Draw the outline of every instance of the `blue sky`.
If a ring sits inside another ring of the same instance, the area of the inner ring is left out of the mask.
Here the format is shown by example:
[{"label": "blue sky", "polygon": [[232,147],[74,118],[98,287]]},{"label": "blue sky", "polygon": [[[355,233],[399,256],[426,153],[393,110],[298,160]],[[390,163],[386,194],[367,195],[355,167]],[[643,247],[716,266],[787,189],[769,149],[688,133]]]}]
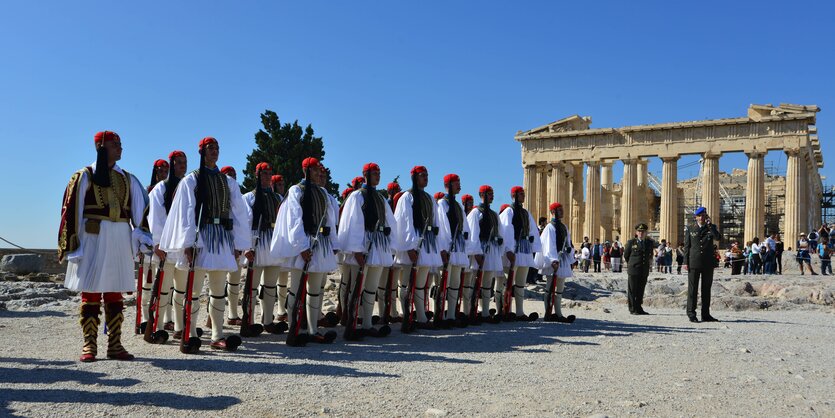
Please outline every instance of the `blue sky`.
[{"label": "blue sky", "polygon": [[[0,236],[32,249],[55,247],[62,192],[71,173],[94,160],[92,135],[102,129],[119,132],[125,149],[120,165],[147,182],[152,161],[175,149],[185,150],[196,164],[196,142],[205,135],[217,136],[222,146],[220,164],[242,168],[265,109],[275,110],[283,121],[310,123],[325,140],[326,162],[341,185],[357,174],[365,161],[379,162],[385,182],[398,175],[405,179],[414,164],[426,165],[430,172],[430,192],[440,190],[443,173],[461,174],[464,192],[475,193],[479,184],[492,183],[503,201],[511,186],[522,183],[519,146],[513,134],[574,114],[593,116],[593,128],[742,116],[750,103],[819,104],[818,128],[827,165],[821,173],[835,180],[828,139],[835,126],[835,58],[831,44],[835,37],[835,7],[829,2],[796,6],[783,2],[492,2],[488,1],[358,2],[102,2],[12,1],[0,5],[0,147],[6,175],[2,180],[4,204],[0,205]],[[724,171],[747,166],[743,155],[723,156],[719,166]],[[785,169],[785,156],[770,152],[766,159]],[[652,161],[650,170],[660,173],[660,162]],[[681,169],[681,178],[696,172]]]}]

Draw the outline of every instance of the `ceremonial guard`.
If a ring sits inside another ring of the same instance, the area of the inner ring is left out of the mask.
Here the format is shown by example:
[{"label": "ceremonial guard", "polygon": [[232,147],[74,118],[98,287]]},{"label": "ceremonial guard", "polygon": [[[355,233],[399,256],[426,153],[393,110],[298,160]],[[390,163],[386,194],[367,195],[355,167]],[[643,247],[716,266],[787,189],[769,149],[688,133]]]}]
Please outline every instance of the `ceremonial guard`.
[{"label": "ceremonial guard", "polygon": [[[363,167],[364,183],[359,190],[351,193],[345,202],[340,218],[338,236],[340,247],[345,256],[345,264],[349,265],[348,296],[346,300],[348,307],[344,312],[349,312],[345,334],[345,338],[349,340],[361,338],[366,335],[373,336],[386,336],[391,330],[386,324],[379,330],[372,327],[372,318],[377,289],[384,269],[391,266],[393,262],[393,248],[391,240],[397,235],[392,233],[392,227],[395,223],[392,212],[384,197],[376,188],[380,180],[380,167],[375,163],[368,163]],[[355,330],[357,317],[361,317],[362,330]]]},{"label": "ceremonial guard", "polygon": [[[279,322],[287,322],[287,317],[286,302],[287,298],[289,281],[289,271],[282,267],[279,272],[277,285],[278,287],[277,314],[276,319]],[[279,196],[281,201],[285,200],[286,188],[283,176],[279,174],[274,174],[271,178],[271,182],[272,190]]]},{"label": "ceremonial guard", "polygon": [[[447,327],[457,322],[458,327],[464,325],[463,320],[457,321],[457,308],[461,286],[462,269],[468,267],[471,248],[469,241],[470,228],[466,220],[466,213],[464,207],[456,201],[456,195],[461,191],[460,178],[457,174],[447,174],[444,178],[444,182],[447,192],[445,196],[438,201],[437,215],[441,231],[438,242],[446,272],[441,272],[441,286],[436,293],[436,318],[443,318]],[[439,301],[445,296],[446,307],[445,312],[438,312],[442,305]],[[444,283],[444,274],[446,274],[446,282]]]},{"label": "ceremonial guard", "polygon": [[[160,262],[155,254],[149,257],[143,255],[138,257],[137,261],[143,264],[143,273],[145,277],[140,277],[142,292],[138,299],[141,306],[141,321],[140,325],[136,330],[137,334],[144,332],[144,328],[149,320],[150,316],[150,304],[153,279]],[[168,176],[170,165],[166,160],[158,159],[153,164],[151,180],[146,189],[148,195],[154,187]],[[150,207],[146,207],[145,213],[143,215],[142,228],[149,229],[148,211]]]},{"label": "ceremonial guard", "polygon": [[[183,151],[176,150],[171,152],[169,156],[171,170],[166,180],[158,183],[151,191],[149,197],[149,213],[148,220],[154,243],[154,255],[159,259],[162,266],[162,280],[160,284],[160,292],[157,296],[158,304],[156,315],[162,315],[171,306],[172,292],[174,281],[185,284],[187,272],[184,268],[178,269],[174,267],[179,263],[183,267],[183,262],[179,258],[183,254],[175,253],[169,254],[159,248],[160,242],[165,224],[175,196],[175,192],[179,183],[185,175],[187,168],[187,157]],[[183,298],[181,294],[179,298],[174,298],[176,308],[173,316],[174,322],[174,329],[183,329]],[[164,327],[163,321],[157,321],[154,331],[159,333]],[[153,327],[154,319],[153,313],[149,320]],[[165,342],[155,338],[153,342]]]},{"label": "ceremonial guard", "polygon": [[555,202],[548,207],[552,217],[551,221],[545,226],[540,236],[542,251],[536,253],[536,263],[542,266],[541,274],[546,277],[545,313],[543,321],[570,323],[576,319],[575,315],[563,316],[561,309],[562,296],[567,278],[573,277],[571,266],[574,262],[574,250],[571,239],[571,234],[566,225],[562,222],[563,216],[563,209],[561,203]]},{"label": "ceremonial guard", "polygon": [[642,223],[635,226],[636,236],[626,242],[624,250],[624,259],[627,264],[628,284],[628,288],[627,297],[630,314],[637,315],[649,315],[642,308],[644,292],[646,287],[649,273],[651,269],[653,257],[653,250],[657,247],[657,243],[653,240],[645,235],[648,228],[646,224]]},{"label": "ceremonial guard", "polygon": [[[227,273],[226,294],[227,292],[227,304],[229,311],[227,314],[227,325],[236,326],[240,326],[241,323],[239,303],[241,299],[240,296],[240,282],[242,279],[243,267],[247,265],[247,260],[245,256],[238,257],[238,270]],[[221,173],[231,178],[237,183],[236,169],[230,166],[225,166],[220,169]],[[209,322],[212,320],[209,317]]]},{"label": "ceremonial guard", "polygon": [[[428,172],[425,166],[416,166],[411,169],[412,188],[402,194],[397,201],[394,215],[395,225],[393,229],[398,234],[395,261],[401,271],[400,279],[401,305],[404,311],[404,321],[412,321],[406,315],[414,311],[415,315],[413,324],[420,328],[432,329],[432,325],[428,321],[425,308],[425,294],[429,269],[440,267],[442,262],[437,240],[439,231],[436,213],[436,201],[424,189],[428,183]],[[415,270],[413,283],[409,282],[413,269]]]},{"label": "ceremonial guard", "polygon": [[469,213],[474,207],[474,200],[472,195],[468,194],[464,194],[461,199],[461,202],[464,208],[465,215],[466,217]]},{"label": "ceremonial guard", "polygon": [[[377,292],[377,305],[378,319],[382,319],[384,323],[394,322],[398,322],[402,320],[397,307],[398,282],[401,272],[400,268],[393,264],[389,267],[384,267],[378,287]],[[388,183],[386,188],[387,194],[387,203],[393,213],[396,207],[395,196],[402,193],[399,183],[395,181]],[[385,302],[388,296],[388,303]]]},{"label": "ceremonial guard", "polygon": [[[514,316],[510,311],[504,312],[505,319],[534,320],[538,318],[538,314],[534,312],[528,317],[524,312],[523,306],[525,285],[529,269],[536,266],[533,254],[541,251],[541,244],[538,230],[534,219],[522,206],[525,200],[525,190],[519,186],[514,186],[511,190],[511,198],[514,203],[499,215],[502,235],[506,248],[506,256],[510,264],[510,270],[507,278],[499,276],[496,286],[497,304],[509,307],[511,302],[503,299],[511,293],[515,300],[516,311]],[[502,283],[506,280],[512,279],[512,283]],[[509,289],[512,286],[512,292],[507,292],[505,286]]]},{"label": "ceremonial guard", "polygon": [[271,255],[270,248],[273,232],[278,211],[283,200],[282,196],[275,192],[272,187],[272,169],[267,162],[257,163],[255,173],[256,189],[243,195],[250,215],[253,244],[253,276],[250,292],[250,304],[254,304],[257,281],[260,283],[260,294],[262,315],[261,320],[264,331],[274,334],[283,333],[287,328],[286,323],[275,322],[273,314],[278,297],[278,281],[282,270],[279,259]]},{"label": "ceremonial guard", "polygon": [[[492,294],[492,284],[496,276],[503,275],[502,256],[506,248],[500,233],[499,215],[490,208],[494,198],[494,192],[492,187],[488,185],[483,185],[478,189],[481,203],[477,208],[472,210],[467,217],[467,223],[470,231],[469,244],[474,257],[470,268],[474,272],[465,278],[466,280],[462,285],[464,293],[463,298],[463,310],[466,316],[475,320],[471,324],[477,325],[486,320],[493,322],[498,321],[490,316],[490,301]],[[480,295],[481,303],[481,315],[477,316],[476,308],[478,295]]]},{"label": "ceremonial guard", "polygon": [[[307,342],[328,343],[333,341],[336,335],[332,331],[322,334],[318,332],[318,323],[321,306],[321,291],[326,275],[337,268],[331,231],[335,231],[338,209],[323,188],[318,185],[322,168],[317,159],[310,157],[303,160],[302,165],[305,177],[301,183],[290,188],[286,198],[279,211],[271,245],[271,252],[273,256],[282,258],[282,266],[288,268],[290,273],[290,286],[287,302],[290,332],[288,332],[287,344],[291,346],[302,346]],[[301,327],[299,315],[303,304],[309,334],[294,333]]]},{"label": "ceremonial guard", "polygon": [[133,279],[134,266],[133,256],[139,249],[148,254],[154,245],[149,233],[140,229],[147,198],[146,191],[136,178],[115,164],[121,159],[122,149],[120,137],[114,132],[105,131],[96,133],[94,140],[97,156],[95,163],[80,170],[73,175],[64,193],[58,243],[58,261],[67,261],[67,270],[64,285],[67,289],[81,292],[80,324],[83,332],[84,342],[80,361],[95,362],[97,353],[97,335],[100,323],[101,304],[104,303],[105,320],[108,337],[107,358],[119,360],[130,360],[134,358],[121,344],[121,335],[124,307],[122,293],[135,290]]},{"label": "ceremonial guard", "polygon": [[695,223],[686,227],[684,237],[684,265],[688,272],[688,295],[686,312],[690,322],[699,322],[695,313],[699,288],[701,288],[701,321],[706,322],[718,322],[718,320],[710,315],[710,304],[711,290],[715,266],[714,249],[721,237],[717,228],[710,220],[705,207],[699,207],[694,211]]},{"label": "ceremonial guard", "polygon": [[218,171],[219,145],[214,137],[205,137],[199,143],[200,163],[199,168],[186,176],[178,185],[160,241],[160,249],[168,253],[177,253],[180,261],[177,267],[183,269],[187,261],[195,279],[193,289],[187,289],[187,283],[178,282],[175,275],[175,290],[178,294],[191,293],[191,300],[184,303],[191,306],[189,330],[183,331],[181,338],[185,339],[184,352],[193,353],[198,351],[199,341],[196,329],[196,320],[199,309],[199,293],[202,288],[204,277],[208,276],[209,292],[209,315],[211,319],[211,348],[232,351],[241,343],[237,334],[224,338],[223,325],[225,306],[227,273],[238,271],[241,252],[251,248],[251,238],[246,207],[236,180]]}]

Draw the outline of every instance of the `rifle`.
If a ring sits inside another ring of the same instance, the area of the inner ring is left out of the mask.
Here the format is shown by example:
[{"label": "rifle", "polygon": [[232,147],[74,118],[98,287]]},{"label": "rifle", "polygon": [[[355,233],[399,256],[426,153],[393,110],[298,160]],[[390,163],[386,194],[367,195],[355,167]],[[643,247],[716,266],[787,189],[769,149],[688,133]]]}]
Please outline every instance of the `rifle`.
[{"label": "rifle", "polygon": [[557,279],[556,268],[553,273],[551,278],[552,280],[550,285],[548,288],[546,296],[546,311],[544,317],[546,320],[550,319],[553,311],[554,311],[556,295],[555,292]]},{"label": "rifle", "polygon": [[163,344],[168,340],[169,336],[165,330],[156,331],[159,318],[159,304],[161,293],[161,288],[164,275],[164,260],[162,260],[159,265],[157,274],[154,280],[149,307],[150,313],[153,313],[152,319],[149,324],[146,324],[143,337],[144,341],[153,344]]},{"label": "rifle", "polygon": [[192,256],[189,265],[189,269],[187,277],[186,292],[184,302],[184,324],[183,333],[180,343],[180,352],[186,354],[196,354],[202,344],[201,340],[197,337],[190,337],[191,321],[194,319],[191,317],[192,305],[192,300],[196,260],[198,253],[197,243],[199,238],[200,228],[202,219],[203,206],[201,202],[201,206],[198,213],[195,238],[192,248]]},{"label": "rifle", "polygon": [[401,332],[408,333],[414,329],[414,295],[416,288],[417,265],[423,241],[426,234],[432,226],[428,225],[429,217],[428,214],[424,221],[424,232],[420,237],[416,248],[417,254],[416,260],[412,263],[410,273],[409,281],[407,289],[407,293],[404,297],[405,301],[403,321],[401,325]]},{"label": "rifle", "polygon": [[143,318],[144,314],[142,311],[142,279],[144,275],[144,253],[139,253],[139,266],[137,274],[137,286],[136,307],[135,330],[135,334],[141,334],[141,322]]},{"label": "rifle", "polygon": [[[367,259],[373,245],[373,239],[369,239],[368,247],[365,253],[366,261],[365,266],[360,266],[353,291],[348,302],[347,313],[347,319],[348,321],[344,333],[344,338],[347,340],[356,340],[361,339],[362,335],[357,335],[356,333],[358,318],[358,313],[361,295],[364,290],[364,278],[367,267]],[[375,233],[380,225],[379,219],[374,229]]]},{"label": "rifle", "polygon": [[[481,288],[483,280],[483,267],[484,259],[475,273],[476,277],[470,302],[470,312],[469,317],[470,321],[474,323],[478,317],[478,303],[482,296],[481,293]],[[492,235],[496,225],[491,225],[491,229],[488,235],[488,240],[492,240]],[[486,260],[486,253],[482,255]]]},{"label": "rifle", "polygon": [[[262,324],[252,324],[254,305],[252,299],[252,289],[254,277],[254,256],[253,259],[247,261],[247,272],[245,282],[245,292],[242,301],[242,316],[240,330],[241,337],[256,337],[262,333],[264,329]],[[254,248],[257,249],[260,239],[260,230],[262,222],[262,216],[259,216],[257,231],[258,236],[256,236]]]},{"label": "rifle", "polygon": [[384,312],[382,320],[382,324],[389,324],[391,321],[391,306],[392,308],[391,300],[391,296],[393,288],[394,272],[394,266],[392,265],[388,270],[387,280],[384,295],[385,299],[384,302]]},{"label": "rifle", "polygon": [[[445,315],[448,279],[449,271],[449,258],[451,258],[453,249],[455,248],[455,237],[453,236],[450,246],[447,263],[444,264],[442,269],[440,285],[436,292],[435,310],[436,310],[433,320],[436,326],[440,326],[444,321],[444,317]],[[459,288],[460,290],[460,283]]]},{"label": "rifle", "polygon": [[[511,299],[513,295],[513,288],[515,280],[515,259],[510,265],[503,295],[502,306],[502,313],[506,320],[512,320],[513,317],[510,315]],[[514,256],[519,250],[519,241],[521,238],[521,230],[516,238],[515,243]]]},{"label": "rifle", "polygon": [[[304,302],[306,294],[306,286],[309,274],[308,272],[310,261],[306,261],[304,265],[292,308],[288,313],[289,322],[287,341],[288,345],[297,346],[304,346],[307,340],[298,340],[302,321],[306,311]],[[319,221],[313,241],[310,246],[311,260],[318,245],[322,226],[327,214],[327,208]]]}]

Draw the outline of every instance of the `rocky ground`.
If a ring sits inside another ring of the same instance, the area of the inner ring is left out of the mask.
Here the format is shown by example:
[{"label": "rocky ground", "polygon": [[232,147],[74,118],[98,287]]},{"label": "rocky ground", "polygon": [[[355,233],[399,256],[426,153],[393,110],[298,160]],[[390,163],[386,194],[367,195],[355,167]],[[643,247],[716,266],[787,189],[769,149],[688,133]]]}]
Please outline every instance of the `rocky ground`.
[{"label": "rocky ground", "polygon": [[[14,278],[0,274],[0,332],[6,342],[0,361],[0,415],[40,416],[67,415],[251,415],[305,416],[314,415],[485,415],[489,416],[590,415],[707,416],[835,416],[835,331],[833,299],[835,280],[830,276],[729,276],[718,272],[714,288],[714,313],[722,323],[689,324],[683,312],[687,276],[651,273],[645,306],[653,316],[629,316],[625,304],[625,274],[579,274],[568,285],[563,309],[578,316],[575,324],[513,323],[402,335],[396,330],[389,338],[348,344],[340,338],[333,345],[290,348],[283,344],[283,336],[264,336],[246,341],[237,353],[205,351],[200,355],[185,358],[172,342],[160,347],[146,344],[138,336],[124,335],[125,346],[139,358],[131,363],[103,360],[89,365],[76,362],[82,344],[77,319],[78,295],[61,287],[62,276],[45,274]],[[529,285],[527,306],[541,312],[542,285]],[[133,324],[132,308],[125,321]],[[102,352],[107,337],[100,336]]]}]

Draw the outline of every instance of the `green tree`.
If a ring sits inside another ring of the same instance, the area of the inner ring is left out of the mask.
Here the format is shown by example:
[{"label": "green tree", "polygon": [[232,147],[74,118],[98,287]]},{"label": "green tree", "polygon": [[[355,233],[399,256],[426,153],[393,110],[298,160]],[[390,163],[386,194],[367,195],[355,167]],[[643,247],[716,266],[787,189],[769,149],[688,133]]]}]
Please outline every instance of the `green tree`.
[{"label": "green tree", "polygon": [[[255,133],[256,148],[247,157],[247,163],[244,172],[243,189],[248,190],[255,189],[255,166],[261,162],[268,162],[272,167],[275,174],[281,174],[288,188],[297,183],[304,177],[301,165],[303,158],[314,157],[325,163],[324,159],[325,155],[323,139],[314,135],[314,130],[309,123],[304,129],[299,124],[297,120],[292,123],[286,123],[282,124],[277,114],[269,109],[261,114],[262,129]],[[328,180],[326,188],[331,195],[338,196],[338,185],[332,181],[329,169],[328,174]]]}]

